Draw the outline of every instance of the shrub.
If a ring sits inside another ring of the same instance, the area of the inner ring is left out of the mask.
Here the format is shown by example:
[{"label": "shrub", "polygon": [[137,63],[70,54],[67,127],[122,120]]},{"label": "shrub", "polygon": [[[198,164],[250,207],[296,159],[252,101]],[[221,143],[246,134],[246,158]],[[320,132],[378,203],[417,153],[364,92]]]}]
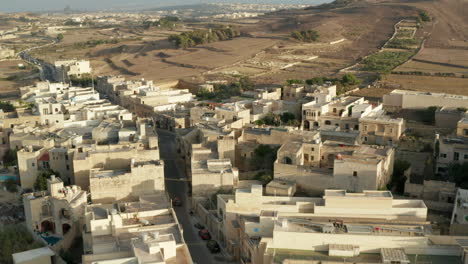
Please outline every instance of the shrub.
[{"label": "shrub", "polygon": [[421,11],[419,14],[419,21],[422,22],[430,22],[432,19],[430,15],[425,11]]},{"label": "shrub", "polygon": [[291,33],[291,37],[297,40],[304,42],[315,42],[319,40],[319,36],[320,37],[318,32],[314,30],[309,30],[305,31],[294,31]]}]

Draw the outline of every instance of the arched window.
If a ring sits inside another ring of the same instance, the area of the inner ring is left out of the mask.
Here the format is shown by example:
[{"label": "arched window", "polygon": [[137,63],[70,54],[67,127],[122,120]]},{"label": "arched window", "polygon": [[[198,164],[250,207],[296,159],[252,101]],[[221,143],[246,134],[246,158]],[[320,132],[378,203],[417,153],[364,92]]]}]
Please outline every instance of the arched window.
[{"label": "arched window", "polygon": [[331,125],[331,121],[330,120],[326,120],[325,123],[325,125]]}]

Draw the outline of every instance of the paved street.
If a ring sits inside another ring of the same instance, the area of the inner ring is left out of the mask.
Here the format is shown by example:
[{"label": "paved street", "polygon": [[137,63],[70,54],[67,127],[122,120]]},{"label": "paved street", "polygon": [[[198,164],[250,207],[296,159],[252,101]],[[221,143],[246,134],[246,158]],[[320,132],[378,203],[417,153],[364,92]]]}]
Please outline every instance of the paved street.
[{"label": "paved street", "polygon": [[193,217],[189,215],[188,184],[185,180],[186,179],[182,163],[177,161],[175,135],[165,130],[158,130],[161,159],[163,159],[165,163],[166,190],[168,191],[170,197],[180,197],[183,202],[183,206],[175,208],[178,219],[182,226],[184,231],[184,239],[188,246],[194,262],[198,264],[209,264],[228,263],[221,260],[223,259],[222,254],[211,254],[206,247],[206,242],[200,239],[197,233],[197,229],[193,225],[195,222]]}]

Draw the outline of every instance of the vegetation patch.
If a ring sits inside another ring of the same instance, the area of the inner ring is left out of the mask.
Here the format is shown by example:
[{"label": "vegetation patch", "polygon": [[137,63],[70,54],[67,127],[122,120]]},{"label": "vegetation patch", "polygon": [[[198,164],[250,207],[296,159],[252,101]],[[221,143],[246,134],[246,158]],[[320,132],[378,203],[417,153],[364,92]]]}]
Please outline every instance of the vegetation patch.
[{"label": "vegetation patch", "polygon": [[402,52],[385,51],[375,53],[369,56],[363,60],[363,66],[362,70],[367,71],[382,73],[390,73],[393,69],[407,61],[414,55],[414,52],[409,52],[400,51]]},{"label": "vegetation patch", "polygon": [[196,46],[202,44],[210,43],[220,41],[230,40],[237,37],[241,37],[241,33],[238,29],[231,27],[227,27],[225,28],[221,28],[205,30],[197,30],[188,32],[184,32],[178,35],[172,35],[168,37],[169,41],[173,42],[178,48],[182,48],[184,49]]},{"label": "vegetation patch", "polygon": [[29,232],[24,225],[19,224],[17,225],[11,225],[0,228],[0,263],[9,264],[13,264],[12,254],[29,250],[39,248],[44,246],[40,243],[35,241],[32,236]]},{"label": "vegetation patch", "polygon": [[387,48],[404,49],[413,49],[418,46],[420,45],[421,41],[416,39],[410,38],[393,38],[386,46]]},{"label": "vegetation patch", "polygon": [[181,21],[178,17],[170,16],[166,16],[157,21],[145,21],[144,20],[143,25],[145,29],[149,29],[151,27],[157,27],[165,29],[171,29],[175,28],[180,25]]},{"label": "vegetation patch", "polygon": [[306,31],[294,31],[291,33],[291,37],[297,40],[304,42],[314,42],[318,41],[320,36],[318,32],[314,30],[308,30]]}]

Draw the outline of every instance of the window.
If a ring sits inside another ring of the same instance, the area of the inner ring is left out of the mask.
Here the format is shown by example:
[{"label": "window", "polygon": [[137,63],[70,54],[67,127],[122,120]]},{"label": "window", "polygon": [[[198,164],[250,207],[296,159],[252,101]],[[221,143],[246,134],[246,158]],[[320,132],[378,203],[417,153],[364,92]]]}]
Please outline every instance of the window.
[{"label": "window", "polygon": [[66,170],[70,170],[70,166],[68,165],[66,165]]},{"label": "window", "polygon": [[454,161],[458,161],[459,160],[459,156],[460,156],[458,152],[454,152]]},{"label": "window", "polygon": [[325,125],[331,125],[331,121],[330,120],[326,120],[325,123]]},{"label": "window", "polygon": [[468,136],[468,129],[464,129],[463,131],[463,135],[466,136]]},{"label": "window", "polygon": [[464,159],[468,159],[468,154],[464,154]]},{"label": "window", "polygon": [[312,146],[311,151],[315,151],[315,148],[313,147]]},{"label": "window", "polygon": [[33,161],[32,166],[33,167],[35,167],[35,163]]},{"label": "window", "polygon": [[353,176],[355,177],[359,176],[358,175],[357,171],[353,171]]},{"label": "window", "polygon": [[337,111],[337,109],[335,108],[333,108],[333,113],[336,113]]},{"label": "window", "polygon": [[68,154],[65,154],[65,160],[68,160],[69,158]]},{"label": "window", "polygon": [[43,114],[46,115],[48,114],[48,109],[43,109]]},{"label": "window", "polygon": [[447,154],[445,153],[441,153],[440,156],[442,158],[447,158]]},{"label": "window", "polygon": [[364,137],[364,142],[367,142],[368,140],[368,138],[366,137]]},{"label": "window", "polygon": [[359,125],[355,125],[354,128],[355,130],[359,130]]},{"label": "window", "polygon": [[309,155],[308,154],[304,154],[304,160],[307,161],[309,160]]},{"label": "window", "polygon": [[314,161],[314,156],[310,156],[310,160],[313,161]]}]

